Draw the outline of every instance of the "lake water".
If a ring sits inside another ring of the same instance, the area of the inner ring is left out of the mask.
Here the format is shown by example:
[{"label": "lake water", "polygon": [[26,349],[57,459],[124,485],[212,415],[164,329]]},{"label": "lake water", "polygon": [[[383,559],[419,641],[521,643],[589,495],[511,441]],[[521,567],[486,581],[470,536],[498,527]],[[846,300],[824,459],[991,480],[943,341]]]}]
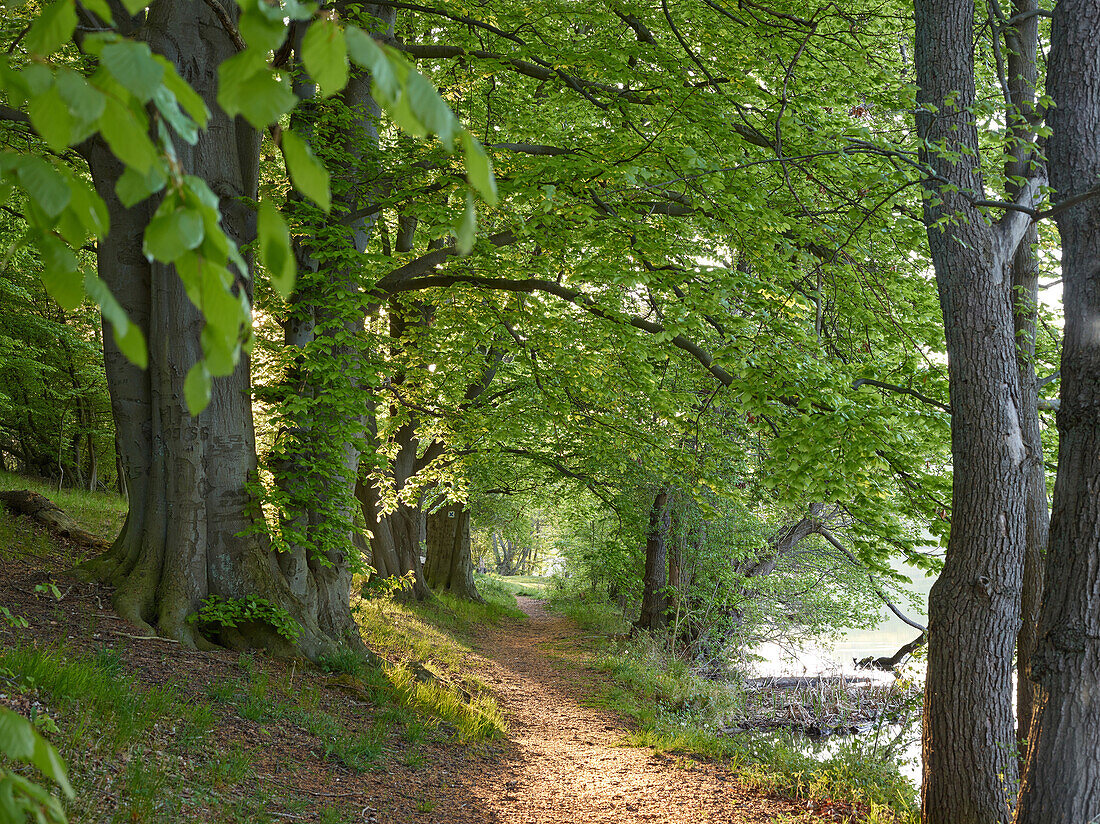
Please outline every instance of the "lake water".
[{"label": "lake water", "polygon": [[[843,628],[835,639],[805,645],[799,650],[789,650],[773,644],[760,645],[753,651],[762,658],[753,668],[758,676],[817,676],[856,675],[885,683],[893,680],[893,673],[855,669],[854,661],[869,657],[891,656],[903,646],[918,638],[919,632],[899,619],[883,604],[877,625],[871,628]],[[912,609],[906,604],[895,602],[904,614],[918,623],[926,624],[928,593],[935,579],[908,565],[895,564],[895,569],[910,578],[912,583],[906,587],[919,598],[918,609]],[[918,788],[920,780],[920,748],[918,740],[914,740],[905,752],[902,771]],[[825,758],[843,744],[838,738],[821,743],[807,742],[807,749]],[[923,662],[911,671],[916,677],[923,678]],[[883,732],[888,735],[897,733],[897,728]]]},{"label": "lake water", "polygon": [[[807,645],[796,651],[786,650],[775,644],[764,644],[753,651],[764,659],[754,667],[760,676],[783,675],[824,675],[853,674],[868,675],[869,671],[855,669],[852,661],[868,657],[892,656],[904,645],[916,639],[920,633],[899,619],[883,604],[879,611],[879,622],[874,628],[842,628],[837,639]],[[912,582],[908,587],[919,599],[919,608],[911,609],[907,604],[897,603],[902,612],[918,623],[926,623],[928,593],[935,579],[927,576],[920,570],[901,563],[895,565],[895,569],[910,578]],[[879,673],[889,678],[889,673]]]}]

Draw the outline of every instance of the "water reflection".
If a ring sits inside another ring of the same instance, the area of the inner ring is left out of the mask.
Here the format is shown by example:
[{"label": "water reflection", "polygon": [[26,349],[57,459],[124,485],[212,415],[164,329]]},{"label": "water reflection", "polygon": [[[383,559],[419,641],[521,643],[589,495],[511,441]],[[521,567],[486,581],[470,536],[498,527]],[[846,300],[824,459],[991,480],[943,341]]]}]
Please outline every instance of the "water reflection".
[{"label": "water reflection", "polygon": [[[763,644],[752,650],[761,659],[751,666],[757,676],[819,676],[856,675],[869,678],[875,682],[890,682],[895,676],[889,672],[856,669],[854,662],[869,656],[876,657],[891,656],[918,636],[919,632],[899,619],[883,604],[878,624],[872,628],[842,628],[836,638],[806,645],[800,649],[785,648],[776,644]],[[919,609],[898,605],[904,613],[919,623],[926,623],[928,593],[934,580],[922,571],[899,562],[894,568],[911,579],[910,589],[919,599]],[[920,747],[917,739],[905,751],[906,763],[901,771],[918,785],[920,777]],[[806,750],[822,757],[828,757],[853,743],[836,739],[819,743],[806,742]],[[911,677],[923,678],[923,661],[916,665],[910,664],[905,673]],[[885,728],[868,736],[879,735],[888,740],[899,733],[898,728]]]}]

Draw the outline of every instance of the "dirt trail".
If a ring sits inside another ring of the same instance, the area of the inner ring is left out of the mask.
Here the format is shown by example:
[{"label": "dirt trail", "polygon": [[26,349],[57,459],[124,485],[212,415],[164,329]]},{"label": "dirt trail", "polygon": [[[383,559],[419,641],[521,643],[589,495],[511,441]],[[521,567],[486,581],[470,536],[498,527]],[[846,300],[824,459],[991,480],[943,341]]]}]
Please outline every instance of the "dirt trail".
[{"label": "dirt trail", "polygon": [[488,660],[485,676],[508,718],[513,745],[496,775],[482,776],[465,787],[489,821],[511,824],[570,824],[646,822],[650,824],[693,824],[699,822],[734,824],[788,820],[806,812],[793,802],[754,795],[741,788],[732,774],[712,765],[654,754],[650,749],[616,746],[629,731],[625,721],[611,713],[582,706],[578,701],[592,694],[600,676],[559,651],[575,649],[579,642],[577,626],[567,619],[548,613],[538,599],[518,598],[530,621],[483,630],[475,645]]}]

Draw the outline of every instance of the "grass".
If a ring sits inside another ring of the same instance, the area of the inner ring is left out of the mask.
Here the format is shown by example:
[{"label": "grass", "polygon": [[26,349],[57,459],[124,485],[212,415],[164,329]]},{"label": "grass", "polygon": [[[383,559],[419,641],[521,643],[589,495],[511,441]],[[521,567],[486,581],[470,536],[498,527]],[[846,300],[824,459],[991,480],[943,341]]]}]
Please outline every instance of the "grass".
[{"label": "grass", "polygon": [[[42,649],[20,643],[0,651],[0,691],[9,705],[35,719],[67,760],[77,797],[68,807],[71,820],[137,822],[197,820],[275,822],[268,809],[300,812],[299,800],[271,788],[257,768],[261,754],[270,761],[270,751],[242,746],[236,734],[220,732],[227,714],[257,725],[259,735],[276,747],[285,727],[298,728],[314,740],[314,753],[354,771],[382,770],[393,758],[414,769],[425,765],[424,742],[453,742],[469,745],[501,737],[506,730],[503,715],[483,683],[470,673],[470,640],[479,626],[523,619],[511,585],[487,578],[479,583],[485,603],[474,603],[443,595],[421,605],[364,602],[357,605],[365,638],[382,660],[351,649],[338,650],[319,661],[319,671],[274,667],[247,653],[237,659],[238,672],[196,688],[181,682],[147,686],[130,674],[126,655],[105,644],[91,654],[64,647]],[[113,538],[124,520],[125,503],[119,496],[66,490],[8,473],[0,473],[0,488],[28,488],[53,499],[88,531]],[[43,569],[77,562],[43,530],[0,510],[0,551],[43,560]],[[323,821],[358,820],[339,804],[320,811]]]},{"label": "grass", "polygon": [[625,714],[638,723],[638,730],[626,743],[666,752],[722,760],[738,773],[740,780],[753,789],[814,801],[841,801],[859,805],[866,821],[896,824],[916,824],[919,818],[914,787],[898,770],[898,764],[859,737],[841,741],[827,757],[815,757],[805,739],[786,733],[754,733],[729,735],[724,732],[746,712],[746,697],[735,685],[721,684],[698,676],[684,662],[669,654],[666,646],[648,635],[625,636],[627,625],[613,605],[588,593],[555,592],[550,599],[551,608],[567,615],[589,631],[605,637],[594,643],[598,667],[612,677],[612,685],[586,702]]},{"label": "grass", "polygon": [[[91,492],[65,487],[58,489],[57,485],[49,483],[37,478],[0,471],[0,490],[28,489],[49,498],[89,532],[112,541],[118,534],[125,520],[127,505],[123,496],[110,492]],[[56,554],[54,550],[44,554]]]},{"label": "grass", "polygon": [[433,719],[428,728],[440,721],[457,741],[476,742],[500,737],[507,730],[503,714],[484,683],[470,673],[470,639],[478,626],[525,618],[510,591],[478,584],[485,603],[473,602],[441,594],[429,602],[409,604],[381,600],[358,602],[356,611],[364,639],[369,647],[385,660],[384,673],[403,706],[415,711],[421,719]]},{"label": "grass", "polygon": [[504,576],[493,573],[475,573],[475,582],[480,592],[484,593],[486,589],[497,590],[503,590],[514,596],[516,595],[539,598],[545,597],[550,584],[550,579],[539,576]]}]

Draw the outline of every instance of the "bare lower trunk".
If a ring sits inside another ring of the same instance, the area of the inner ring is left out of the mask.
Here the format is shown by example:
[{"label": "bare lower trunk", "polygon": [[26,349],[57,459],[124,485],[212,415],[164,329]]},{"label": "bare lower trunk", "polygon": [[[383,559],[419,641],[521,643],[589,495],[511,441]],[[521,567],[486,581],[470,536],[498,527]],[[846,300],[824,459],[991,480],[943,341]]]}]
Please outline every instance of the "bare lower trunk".
[{"label": "bare lower trunk", "polygon": [[[1058,413],[1059,455],[1038,644],[1030,668],[1042,691],[1031,729],[1031,741],[1017,821],[1023,824],[1096,821],[1100,815],[1100,633],[1100,449],[1100,337],[1096,334],[1100,308],[1100,203],[1094,197],[1060,212],[1056,218],[1062,242],[1061,264],[1064,281],[1065,332],[1061,363],[1061,405]],[[1095,0],[1063,0],[1055,8],[1047,88],[1056,105],[1048,116],[1052,131],[1049,145],[1050,179],[1060,201],[1082,195],[1092,188],[1100,172],[1100,53],[1096,48],[1096,33],[1100,28],[1100,4]]]},{"label": "bare lower trunk", "polygon": [[371,565],[379,576],[386,577],[400,577],[412,573],[412,583],[401,591],[403,595],[417,601],[425,600],[431,597],[431,591],[426,582],[421,561],[420,530],[421,511],[416,507],[400,502],[394,511],[380,515],[381,503],[376,488],[366,483],[359,483],[356,494],[362,509],[367,529],[370,533]]},{"label": "bare lower trunk", "polygon": [[448,504],[427,516],[426,543],[427,560],[425,574],[428,583],[433,589],[446,591],[463,598],[478,601],[483,601],[474,584],[470,536],[470,512],[459,504]]}]

